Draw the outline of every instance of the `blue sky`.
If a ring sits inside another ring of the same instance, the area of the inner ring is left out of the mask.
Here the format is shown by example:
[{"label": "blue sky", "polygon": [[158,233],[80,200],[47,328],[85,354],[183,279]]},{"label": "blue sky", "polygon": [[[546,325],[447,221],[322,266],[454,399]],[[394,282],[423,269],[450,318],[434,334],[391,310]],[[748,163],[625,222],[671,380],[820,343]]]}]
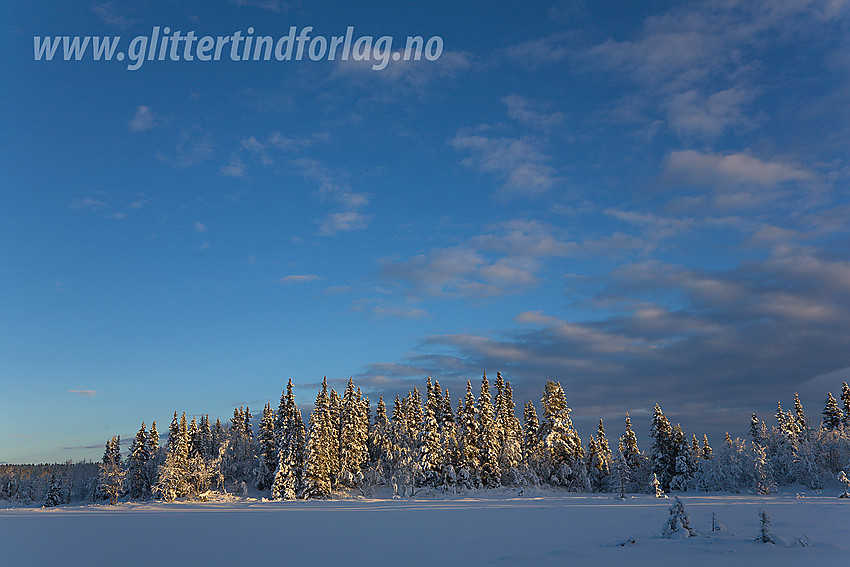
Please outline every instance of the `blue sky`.
[{"label": "blue sky", "polygon": [[[340,385],[351,375],[371,398],[405,392],[432,375],[457,398],[467,382],[500,370],[513,386],[518,405],[539,399],[546,378],[561,381],[583,436],[603,417],[612,436],[620,436],[626,410],[644,434],[655,401],[689,433],[744,434],[752,410],[767,418],[797,390],[816,421],[826,395],[850,376],[850,263],[848,259],[850,114],[850,7],[843,1],[580,2],[439,2],[420,4],[237,0],[210,7],[208,2],[54,2],[35,11],[28,2],[6,2],[0,9],[0,118],[4,134],[0,162],[0,322],[0,461],[19,462],[98,458],[108,436],[133,434],[143,420],[165,430],[173,410],[228,419],[235,405],[275,403],[289,377],[305,410],[323,376]],[[147,61],[135,72],[119,61],[34,61],[33,36],[121,36],[122,48],[156,26],[204,35],[286,36],[291,26],[314,26],[313,35],[391,36],[397,48],[407,36],[441,37],[445,48],[437,61],[391,62],[379,72],[354,61]]]}]

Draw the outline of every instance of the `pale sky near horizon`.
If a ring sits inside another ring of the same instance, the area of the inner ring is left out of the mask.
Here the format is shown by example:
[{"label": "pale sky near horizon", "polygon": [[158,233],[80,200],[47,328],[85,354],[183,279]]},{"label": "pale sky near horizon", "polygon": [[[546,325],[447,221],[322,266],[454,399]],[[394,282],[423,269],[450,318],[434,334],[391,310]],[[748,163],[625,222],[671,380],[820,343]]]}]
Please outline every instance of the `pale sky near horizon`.
[{"label": "pale sky near horizon", "polygon": [[[850,375],[850,201],[846,187],[850,178],[850,6],[844,0],[712,0],[701,2],[352,2],[260,0],[165,2],[11,2],[0,5],[0,239],[0,384],[0,463],[99,458],[107,437],[133,435],[143,420],[165,431],[174,410],[229,419],[235,405],[250,405],[256,417],[267,400],[275,406],[289,377],[306,418],[323,375],[339,390],[351,375],[372,401],[404,394],[431,374],[458,399],[470,379],[477,394],[482,371],[511,380],[519,412],[527,398],[538,404],[546,379],[561,381],[583,440],[603,417],[611,439],[621,436],[626,411],[644,440],[655,402],[690,435],[745,435],[751,411],[767,419],[799,391],[811,420],[818,422],[827,390],[837,394]],[[436,61],[390,61],[382,71],[352,60],[146,61],[132,72],[125,61],[34,60],[34,36],[121,36],[120,48],[165,27],[198,36],[286,36],[293,25],[316,36],[391,36],[396,50],[407,36],[440,37],[444,48]]]}]

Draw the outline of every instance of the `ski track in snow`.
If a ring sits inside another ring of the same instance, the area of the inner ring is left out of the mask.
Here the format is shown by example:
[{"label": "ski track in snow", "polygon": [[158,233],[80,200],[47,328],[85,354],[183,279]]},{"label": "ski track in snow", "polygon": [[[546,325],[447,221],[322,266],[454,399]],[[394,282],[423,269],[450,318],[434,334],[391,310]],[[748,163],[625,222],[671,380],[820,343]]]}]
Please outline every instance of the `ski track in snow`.
[{"label": "ski track in snow", "polygon": [[[692,524],[703,536],[679,541],[660,538],[672,501],[641,494],[620,502],[605,495],[544,492],[519,498],[515,492],[492,495],[443,495],[437,498],[395,500],[358,498],[317,501],[273,502],[247,498],[221,502],[123,503],[116,506],[100,505],[0,509],[0,565],[217,565],[249,563],[311,565],[604,565],[617,564],[644,565],[805,566],[821,564],[850,565],[850,503],[829,495],[799,499],[789,494],[775,496],[680,494]],[[791,547],[756,543],[761,508],[769,511],[773,532],[791,543]],[[710,533],[712,512],[727,531]]]}]

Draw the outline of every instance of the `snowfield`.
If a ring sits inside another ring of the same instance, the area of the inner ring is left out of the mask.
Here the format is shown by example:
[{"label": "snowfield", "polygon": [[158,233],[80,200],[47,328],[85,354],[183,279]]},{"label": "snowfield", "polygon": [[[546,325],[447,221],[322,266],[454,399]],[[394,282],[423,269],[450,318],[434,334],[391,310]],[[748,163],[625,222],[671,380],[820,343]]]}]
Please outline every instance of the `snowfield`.
[{"label": "snowfield", "polygon": [[[772,496],[684,493],[680,495],[693,527],[703,535],[688,539],[665,539],[660,536],[673,501],[640,494],[620,502],[607,495],[566,493],[552,489],[526,490],[524,495],[506,490],[399,500],[353,498],[333,500],[279,502],[233,497],[213,502],[125,503],[116,506],[100,505],[0,509],[0,565],[233,565],[237,564],[302,565],[651,565],[798,566],[850,564],[850,502],[827,493],[799,498],[793,493]],[[780,545],[763,544],[753,541],[760,529],[759,509],[767,510]],[[712,512],[727,530],[711,533]]]}]

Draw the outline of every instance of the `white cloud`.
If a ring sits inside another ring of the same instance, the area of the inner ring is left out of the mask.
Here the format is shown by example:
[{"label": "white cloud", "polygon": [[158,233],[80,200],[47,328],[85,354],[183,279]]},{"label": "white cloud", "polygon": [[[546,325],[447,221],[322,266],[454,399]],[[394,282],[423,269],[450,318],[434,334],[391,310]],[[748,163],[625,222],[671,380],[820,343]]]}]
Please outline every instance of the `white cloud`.
[{"label": "white cloud", "polygon": [[112,2],[105,2],[92,5],[92,10],[94,14],[104,22],[109,25],[121,28],[125,28],[134,23],[133,19],[121,13],[126,6],[122,6],[120,11]]},{"label": "white cloud", "polygon": [[109,205],[102,200],[89,197],[84,198],[76,199],[70,204],[70,208],[82,210],[85,209],[90,209],[97,210],[105,208],[109,208]]},{"label": "white cloud", "polygon": [[128,124],[129,130],[133,132],[140,132],[147,131],[153,128],[156,122],[156,118],[152,111],[146,106],[142,105],[137,107],[135,115]]},{"label": "white cloud", "polygon": [[[403,57],[404,53],[403,49],[386,54],[389,59],[384,68],[379,69],[383,64],[382,60],[374,57],[358,61],[352,58],[338,61],[332,76],[349,80],[370,87],[380,87],[384,89],[380,96],[386,97],[412,89],[421,89],[437,80],[450,78],[470,68],[474,59],[471,53],[455,51],[444,51],[436,61],[427,61],[424,57],[419,60],[410,59],[405,61]],[[385,92],[388,85],[396,89],[395,93]],[[398,52],[399,60],[393,60],[394,54]]]},{"label": "white cloud", "polygon": [[510,256],[519,256],[533,258],[548,256],[564,256],[576,251],[577,247],[575,243],[563,240],[554,227],[545,223],[531,219],[512,219],[493,224],[487,233],[473,237],[471,243],[482,250],[500,252]]},{"label": "white cloud", "polygon": [[549,156],[538,149],[540,142],[532,137],[514,138],[490,138],[482,135],[459,133],[448,142],[458,151],[469,152],[471,156],[462,160],[463,164],[476,168],[483,172],[496,174],[505,180],[501,188],[496,195],[503,198],[543,194],[554,186],[558,180],[557,171],[546,162],[552,161]]},{"label": "white cloud", "polygon": [[330,213],[318,222],[320,235],[331,236],[338,233],[364,229],[370,224],[371,216],[361,210],[369,204],[369,194],[354,191],[347,183],[340,181],[340,176],[317,160],[306,158],[299,158],[292,161],[306,179],[319,182],[319,189],[318,194],[321,200],[335,204],[341,207],[342,211]]},{"label": "white cloud", "polygon": [[284,284],[295,283],[306,283],[320,279],[320,276],[313,274],[292,274],[280,278],[279,282]]},{"label": "white cloud", "polygon": [[213,157],[215,150],[214,142],[211,136],[207,134],[186,131],[181,134],[180,140],[177,144],[173,153],[169,154],[157,153],[156,157],[162,161],[180,169],[183,169],[197,165]]},{"label": "white cloud", "polygon": [[671,152],[666,159],[663,177],[670,182],[693,186],[727,187],[731,185],[753,185],[763,187],[770,187],[790,181],[805,181],[813,178],[813,174],[795,164],[778,161],[765,161],[744,153],[722,155],[701,153],[693,150],[684,150]]},{"label": "white cloud", "polygon": [[288,3],[281,0],[232,0],[233,4],[240,7],[246,7],[257,8],[271,12],[278,13],[286,13],[289,9]]},{"label": "white cloud", "polygon": [[693,218],[683,217],[664,216],[653,213],[610,208],[603,211],[607,215],[629,224],[640,226],[643,230],[643,236],[650,239],[654,242],[664,239],[670,238],[694,229],[697,224]]},{"label": "white cloud", "polygon": [[240,178],[246,177],[246,167],[241,158],[238,154],[233,154],[227,164],[221,166],[220,170],[221,174],[227,177]]},{"label": "white cloud", "polygon": [[331,136],[324,132],[317,132],[307,136],[286,136],[278,131],[273,131],[262,141],[255,136],[250,136],[240,140],[238,148],[233,151],[227,164],[221,166],[220,171],[222,175],[237,178],[244,178],[248,176],[248,163],[258,163],[265,167],[271,166],[275,162],[274,155],[275,151],[287,153],[296,153],[303,149],[327,141]]},{"label": "white cloud", "polygon": [[507,47],[503,52],[507,58],[529,69],[534,69],[542,65],[556,63],[575,55],[574,49],[569,46],[570,34],[563,33]]},{"label": "white cloud", "polygon": [[713,137],[719,136],[725,130],[734,125],[745,125],[752,122],[746,116],[743,110],[744,106],[756,97],[754,91],[738,84],[726,90],[716,92],[708,96],[693,89],[671,96],[667,103],[669,126],[681,136],[686,137],[690,135],[707,135]]},{"label": "white cloud", "polygon": [[372,314],[378,318],[385,318],[389,317],[403,319],[418,319],[428,317],[430,314],[425,310],[419,308],[399,307],[390,307],[379,305],[374,305],[371,309]]},{"label": "white cloud", "polygon": [[535,110],[531,101],[519,95],[510,95],[503,98],[502,101],[507,107],[508,116],[524,125],[544,129],[553,127],[562,124],[565,118],[564,114],[560,112],[545,113]]},{"label": "white cloud", "polygon": [[364,229],[368,226],[370,217],[358,211],[345,211],[347,212],[332,213],[328,215],[321,221],[319,230],[322,235],[327,236],[331,236],[340,232],[345,232]]},{"label": "white cloud", "polygon": [[[573,61],[591,71],[599,70],[636,82],[641,113],[661,112],[672,130],[681,136],[714,139],[725,133],[755,124],[761,110],[754,103],[760,89],[754,86],[772,82],[759,76],[765,66],[765,46],[793,49],[810,38],[825,31],[824,24],[846,16],[846,9],[832,9],[833,0],[806,0],[799,2],[756,0],[749,2],[727,2],[723,0],[705,2],[687,2],[673,5],[665,14],[648,17],[638,34],[626,40],[608,40],[575,52]],[[654,116],[644,116],[646,122],[653,122]]]},{"label": "white cloud", "polygon": [[99,391],[90,389],[72,389],[67,392],[83,397],[90,397],[88,398],[94,397],[100,393]]},{"label": "white cloud", "polygon": [[538,259],[549,256],[565,256],[576,250],[577,246],[559,239],[554,229],[546,224],[526,219],[515,219],[488,226],[488,232],[471,238],[462,244],[446,248],[436,248],[401,261],[386,261],[381,269],[382,277],[406,284],[414,294],[437,296],[457,296],[471,298],[493,297],[522,291],[541,283],[538,275],[544,267]]},{"label": "white cloud", "polygon": [[150,199],[147,199],[144,194],[140,194],[138,199],[128,204],[127,208],[132,210],[136,210],[141,209],[145,205],[150,202]]}]

